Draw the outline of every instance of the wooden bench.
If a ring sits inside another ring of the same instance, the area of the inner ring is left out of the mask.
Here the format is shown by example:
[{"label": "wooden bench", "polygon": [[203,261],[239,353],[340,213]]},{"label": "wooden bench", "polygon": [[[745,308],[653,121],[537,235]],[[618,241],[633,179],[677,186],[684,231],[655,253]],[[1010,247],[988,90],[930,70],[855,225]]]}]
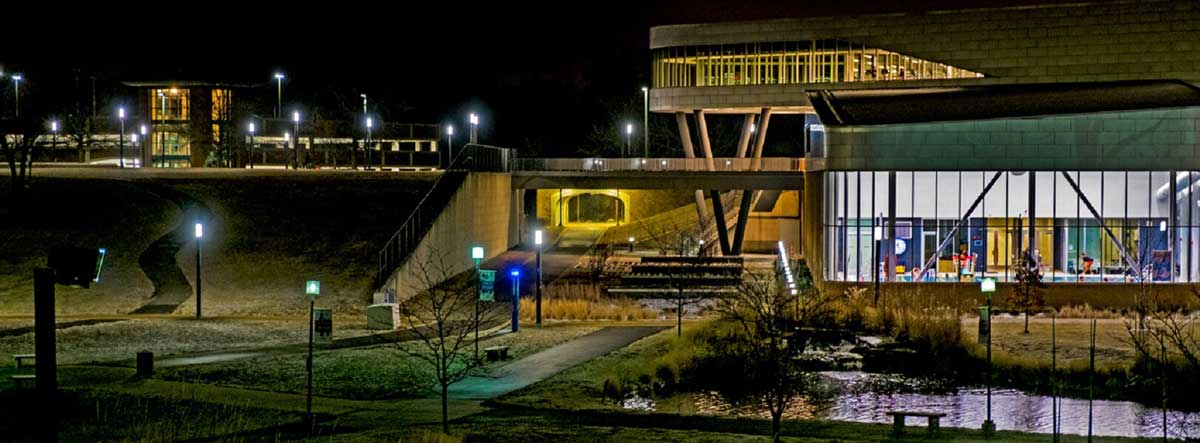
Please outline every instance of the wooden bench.
[{"label": "wooden bench", "polygon": [[18,375],[11,375],[10,378],[14,385],[18,388],[24,388],[26,383],[34,383],[36,380],[36,375],[28,374],[20,374]]},{"label": "wooden bench", "polygon": [[492,347],[488,347],[484,349],[486,356],[487,361],[502,361],[508,359],[508,354],[509,346],[494,346]]},{"label": "wooden bench", "polygon": [[[16,362],[17,368],[31,367],[36,365],[36,354],[16,354],[12,356]],[[25,361],[32,361],[34,364],[24,364]]]},{"label": "wooden bench", "polygon": [[928,421],[927,428],[929,433],[935,433],[940,427],[940,418],[945,417],[946,413],[917,412],[913,411],[890,411],[886,414],[893,417],[893,433],[898,435],[904,433],[905,421],[906,417],[925,417]]}]

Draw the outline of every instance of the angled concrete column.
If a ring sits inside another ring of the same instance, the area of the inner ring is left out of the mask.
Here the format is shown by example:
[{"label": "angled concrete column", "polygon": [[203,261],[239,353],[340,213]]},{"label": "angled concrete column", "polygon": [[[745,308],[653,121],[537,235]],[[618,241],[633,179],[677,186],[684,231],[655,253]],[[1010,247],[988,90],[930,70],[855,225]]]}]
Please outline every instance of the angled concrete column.
[{"label": "angled concrete column", "polygon": [[714,214],[715,228],[717,232],[720,247],[722,255],[731,255],[731,250],[728,235],[728,231],[726,223],[724,207],[721,198],[720,191],[716,190],[710,190],[710,197],[712,200]]},{"label": "angled concrete column", "polygon": [[745,158],[751,138],[752,133],[751,129],[754,125],[755,114],[747,114],[745,115],[736,153],[736,158]]},{"label": "angled concrete column", "polygon": [[761,159],[771,114],[771,108],[765,106],[761,111],[760,123],[757,129],[757,136],[753,153],[753,157],[751,170],[758,171],[761,167]]},{"label": "angled concrete column", "polygon": [[748,223],[748,218],[754,194],[754,190],[743,190],[742,193],[735,230],[733,242],[731,245],[731,254],[736,255],[741,253],[746,227]]},{"label": "angled concrete column", "polygon": [[[688,126],[686,113],[680,112],[676,112],[676,118],[685,158],[695,158],[690,131]],[[702,190],[695,190],[695,199],[698,217],[698,220],[701,224],[707,218],[704,200],[704,195]]]},{"label": "angled concrete column", "polygon": [[708,171],[715,171],[715,165],[706,123],[705,115],[703,110],[695,110],[695,117],[697,124],[697,131],[705,159],[705,164]]}]

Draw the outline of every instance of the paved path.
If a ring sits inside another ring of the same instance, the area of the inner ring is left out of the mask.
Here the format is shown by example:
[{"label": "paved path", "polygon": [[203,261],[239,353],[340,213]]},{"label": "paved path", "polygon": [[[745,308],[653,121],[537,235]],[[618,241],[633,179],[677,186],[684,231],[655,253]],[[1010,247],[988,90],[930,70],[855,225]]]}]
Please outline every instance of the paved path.
[{"label": "paved path", "polygon": [[449,396],[454,399],[475,399],[480,400],[491,399],[546,379],[564,370],[628,345],[636,341],[665,329],[667,326],[635,326],[631,327],[608,327],[515,361],[499,368],[490,377],[471,377],[451,386]]},{"label": "paved path", "polygon": [[192,287],[176,262],[175,257],[179,250],[187,243],[194,240],[194,221],[199,220],[207,220],[212,213],[204,203],[187,194],[170,187],[144,183],[152,193],[176,205],[182,212],[176,227],[153,242],[138,258],[139,265],[153,284],[154,290],[151,300],[131,313],[136,314],[171,314],[194,293]]}]

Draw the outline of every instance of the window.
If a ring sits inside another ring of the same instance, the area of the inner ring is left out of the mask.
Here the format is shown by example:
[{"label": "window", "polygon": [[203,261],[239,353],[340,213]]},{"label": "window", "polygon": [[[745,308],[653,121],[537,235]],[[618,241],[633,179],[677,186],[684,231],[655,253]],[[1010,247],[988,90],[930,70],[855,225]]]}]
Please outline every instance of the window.
[{"label": "window", "polygon": [[152,120],[164,121],[165,120],[187,120],[189,117],[189,90],[176,88],[168,88],[166,89],[154,89],[150,90],[150,97],[153,108],[153,113]]}]

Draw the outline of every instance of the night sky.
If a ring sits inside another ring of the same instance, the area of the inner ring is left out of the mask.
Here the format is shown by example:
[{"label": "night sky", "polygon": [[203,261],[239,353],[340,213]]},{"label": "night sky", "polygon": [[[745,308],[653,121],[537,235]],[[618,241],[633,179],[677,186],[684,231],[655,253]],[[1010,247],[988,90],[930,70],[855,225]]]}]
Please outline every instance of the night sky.
[{"label": "night sky", "polygon": [[[275,97],[272,71],[286,72],[284,105],[344,118],[361,110],[360,92],[370,95],[372,111],[385,121],[462,124],[471,109],[482,114],[481,142],[549,154],[568,154],[613,117],[613,108],[634,108],[629,118],[640,122],[640,88],[649,77],[648,29],[654,25],[824,15],[840,15],[1032,4],[1038,1],[940,1],[702,2],[673,0],[656,2],[562,2],[538,4],[443,2],[406,2],[365,4],[322,2],[303,7],[298,1],[277,9],[245,3],[190,2],[181,6],[165,3],[124,11],[61,5],[73,11],[19,11],[3,22],[0,63],[6,73],[23,72],[28,80],[22,84],[22,110],[37,106],[43,114],[61,113],[79,100],[90,105],[91,77],[96,77],[100,114],[127,98],[117,82],[124,80],[218,80],[262,85],[251,90],[259,113],[270,115]],[[2,91],[4,114],[11,112],[11,80]]]}]

